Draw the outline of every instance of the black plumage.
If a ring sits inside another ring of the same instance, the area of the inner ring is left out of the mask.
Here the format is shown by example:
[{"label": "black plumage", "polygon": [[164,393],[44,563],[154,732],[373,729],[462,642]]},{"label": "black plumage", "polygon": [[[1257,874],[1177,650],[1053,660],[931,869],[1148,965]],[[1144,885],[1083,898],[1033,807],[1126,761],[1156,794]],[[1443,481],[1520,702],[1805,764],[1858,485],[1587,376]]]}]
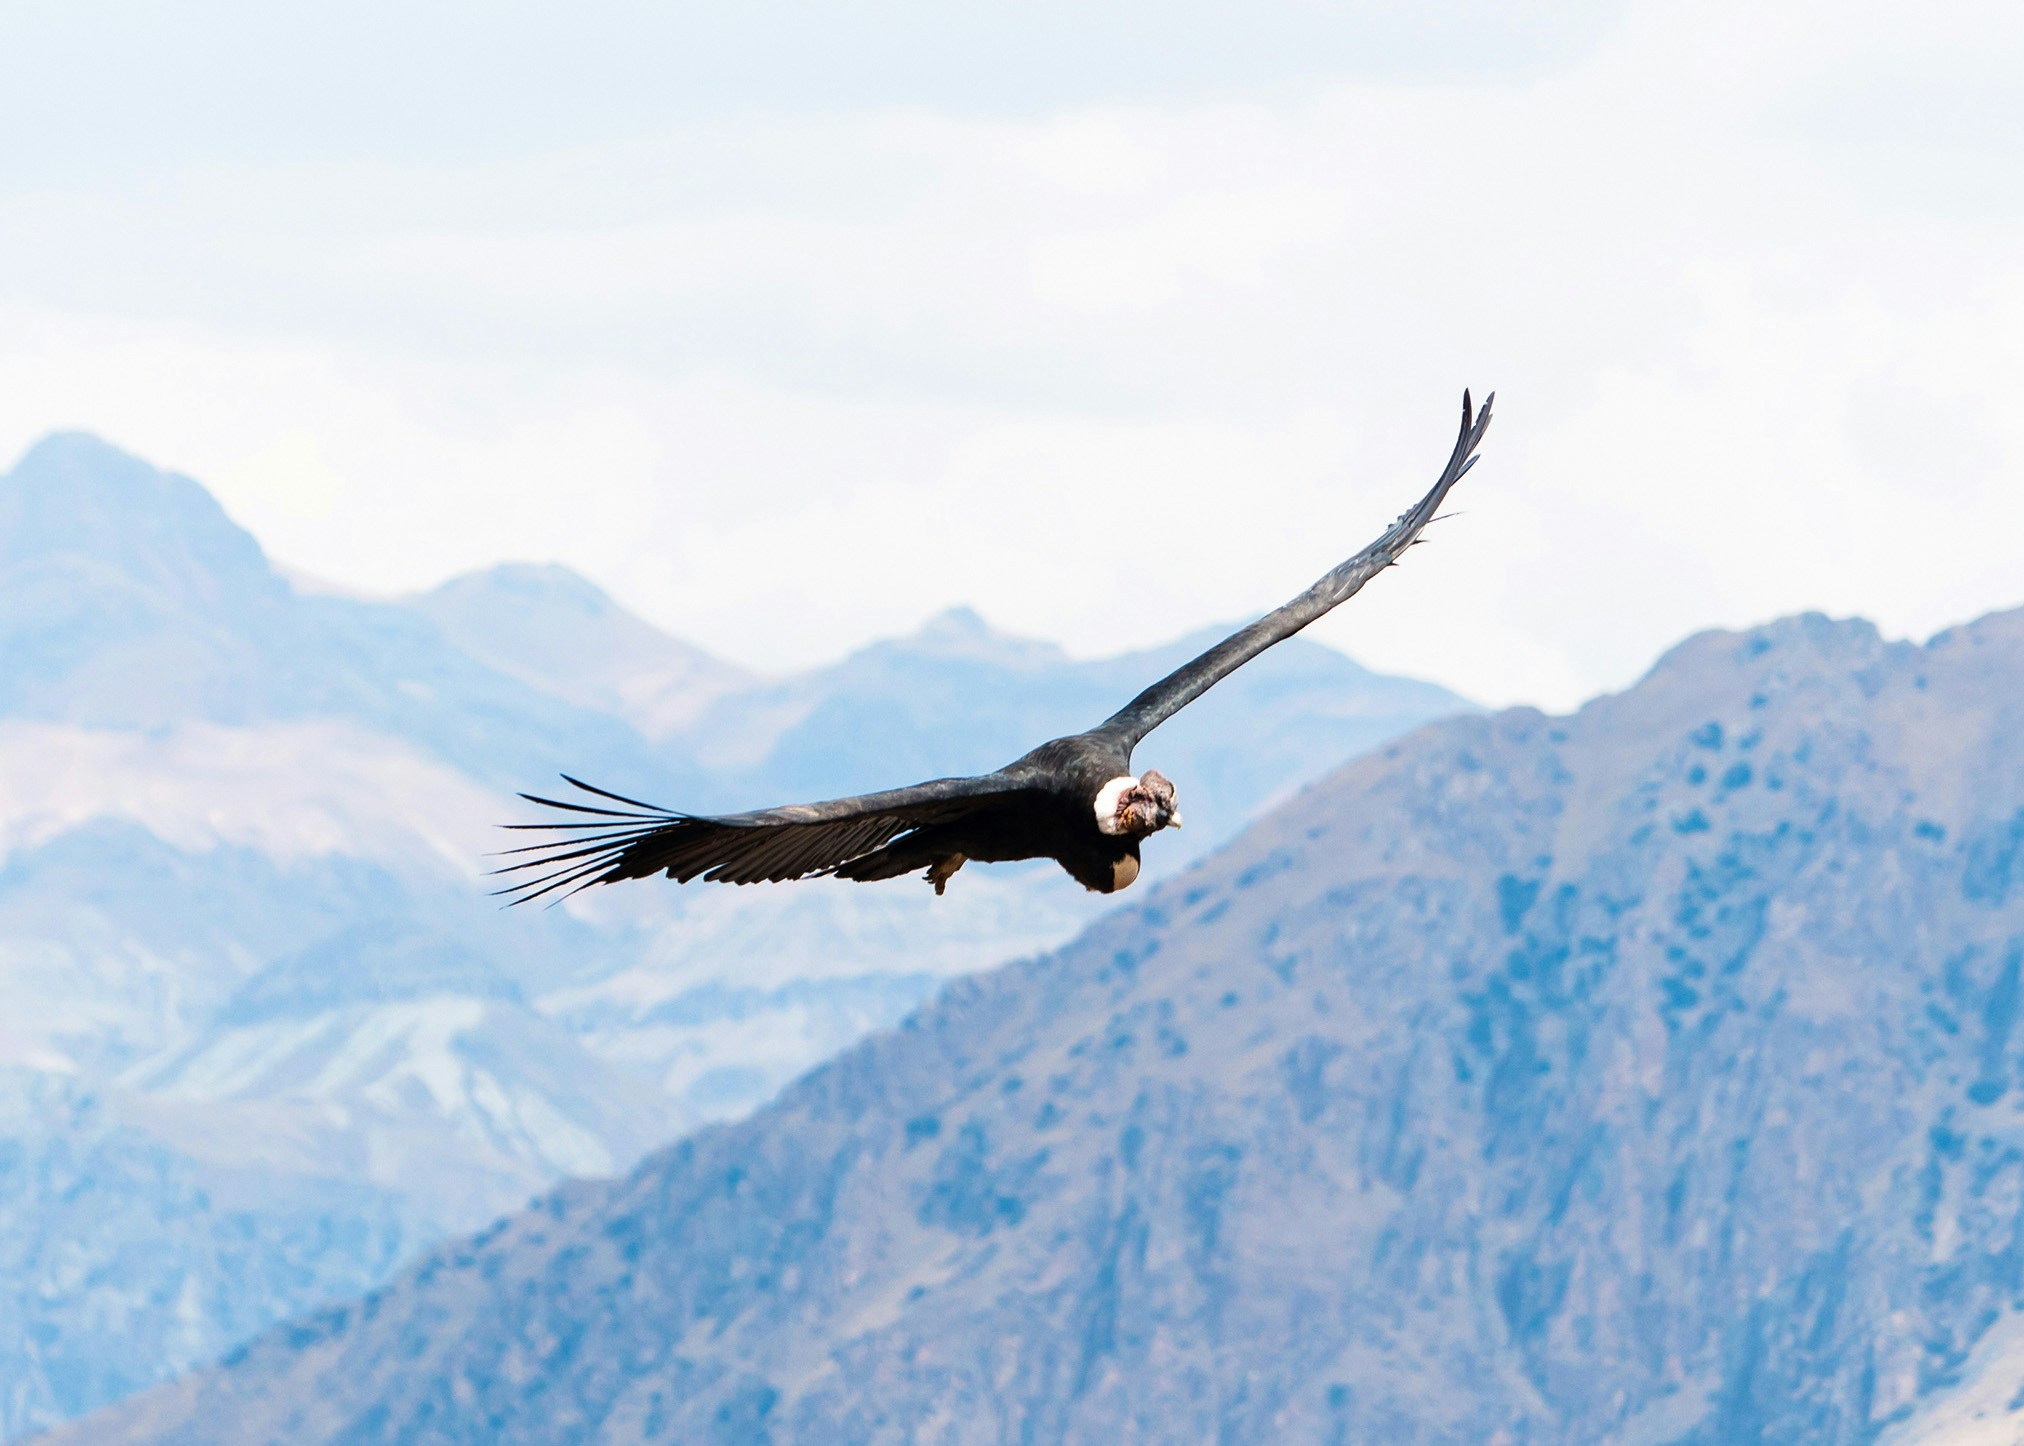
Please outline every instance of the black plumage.
[{"label": "black plumage", "polygon": [[574,802],[523,794],[529,801],[576,816],[569,820],[509,827],[549,831],[550,839],[509,853],[519,857],[499,872],[524,877],[501,892],[518,902],[660,873],[683,883],[695,879],[744,884],[826,876],[869,882],[923,869],[939,894],[962,863],[1052,857],[1086,887],[1108,894],[1137,877],[1141,839],[1180,820],[1173,787],[1159,773],[1131,776],[1132,750],[1150,731],[1237,668],[1344,602],[1415,543],[1455,483],[1473,466],[1494,397],[1475,413],[1465,392],[1460,432],[1447,466],[1429,492],[1381,536],[1298,596],[1150,686],[1110,718],[1086,732],[1047,742],[1000,770],[976,777],[944,779],[857,797],[711,817],[689,815],[615,794],[564,776],[579,793]]}]

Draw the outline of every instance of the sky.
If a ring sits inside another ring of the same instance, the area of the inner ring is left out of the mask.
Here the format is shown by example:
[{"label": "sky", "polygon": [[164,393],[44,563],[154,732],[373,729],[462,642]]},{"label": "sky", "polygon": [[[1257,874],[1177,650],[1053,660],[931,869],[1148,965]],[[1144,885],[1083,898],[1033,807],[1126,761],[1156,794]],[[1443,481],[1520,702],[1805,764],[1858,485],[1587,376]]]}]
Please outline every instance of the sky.
[{"label": "sky", "polygon": [[1316,631],[1370,665],[1436,679],[1482,701],[1563,707],[1630,682],[1683,635],[1818,608],[1914,637],[2024,600],[2024,449],[2013,403],[2024,383],[2024,8],[1990,3],[1250,0],[1243,5],[754,1],[733,5],[13,1],[0,8],[0,467],[49,430],[82,428],[205,482],[282,563],[350,589],[397,594],[509,558],[567,563],[666,629],[750,667],[802,668],[966,603],[999,627],[1095,656],[1273,607],[1369,539],[1431,481],[1450,447],[1462,388],[1499,393],[1484,457],[1425,546]]}]

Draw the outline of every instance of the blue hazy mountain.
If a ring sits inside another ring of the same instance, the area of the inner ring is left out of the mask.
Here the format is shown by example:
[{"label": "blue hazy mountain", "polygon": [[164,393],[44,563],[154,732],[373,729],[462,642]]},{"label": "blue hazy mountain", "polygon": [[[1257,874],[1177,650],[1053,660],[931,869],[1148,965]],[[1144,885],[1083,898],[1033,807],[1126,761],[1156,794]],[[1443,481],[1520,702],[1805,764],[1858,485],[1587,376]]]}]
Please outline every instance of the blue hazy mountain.
[{"label": "blue hazy mountain", "polygon": [[[707,708],[685,734],[696,756],[711,762],[732,797],[795,800],[892,786],[892,781],[982,772],[1009,762],[1040,741],[1092,726],[1156,679],[1223,639],[1230,627],[1207,629],[1160,648],[1092,661],[1073,661],[1052,645],[999,635],[967,608],[941,613],[912,636],[871,645],[830,668],[722,698]],[[1334,650],[1295,639],[1254,661],[1162,728],[1140,749],[1139,766],[1155,766],[1180,782],[1189,826],[1163,853],[1190,858],[1228,837],[1275,795],[1312,776],[1314,759],[1346,757],[1466,704],[1435,684],[1375,674]]]},{"label": "blue hazy mountain", "polygon": [[[1093,725],[1151,682],[1222,639],[1232,628],[1208,628],[1160,648],[1095,660],[1073,660],[1055,645],[1000,634],[969,608],[948,609],[906,637],[876,642],[832,665],[782,679],[757,679],[650,628],[585,580],[563,568],[508,565],[461,577],[413,601],[459,648],[558,698],[598,706],[627,720],[685,761],[680,807],[722,811],[881,789],[903,781],[989,771],[1042,741]],[[1145,762],[1184,782],[1191,828],[1164,852],[1190,858],[1230,835],[1273,797],[1314,774],[1316,759],[1340,760],[1425,721],[1469,706],[1434,683],[1373,673],[1332,649],[1297,639],[1267,653],[1170,722],[1142,750]],[[632,760],[621,753],[601,762],[596,779],[626,791],[656,786],[650,777],[625,776]]]},{"label": "blue hazy mountain", "polygon": [[[267,1323],[372,1286],[424,1246],[481,1224],[567,1176],[610,1175],[701,1123],[743,1115],[811,1065],[901,1017],[952,976],[1062,943],[1105,906],[1049,868],[970,871],[945,900],[920,885],[609,891],[554,910],[498,910],[482,871],[500,822],[529,812],[508,795],[565,769],[693,807],[739,806],[835,793],[1003,761],[1044,734],[1098,718],[1192,646],[1092,663],[998,633],[960,611],[805,676],[761,679],[655,630],[566,569],[515,565],[470,575],[416,598],[370,602],[296,588],[199,485],[75,434],[40,443],[0,483],[0,1134],[8,1267],[0,1324],[32,1348],[0,1355],[0,1436],[61,1419],[213,1356]],[[1147,868],[1159,878],[1309,776],[1463,702],[1438,687],[1370,674],[1328,649],[1296,642],[1161,733],[1155,762],[1181,781],[1191,826]]]},{"label": "blue hazy mountain", "polygon": [[268,1333],[218,1366],[141,1396],[57,1439],[100,1443],[1043,1440],[1721,1443],[2012,1440],[2024,1418],[2024,1030],[2024,611],[1992,616],[1916,647],[1817,616],[1691,639],[1634,688],[1559,719],[1526,709],[1435,724],[1350,765],[1057,952],[951,986],[913,1018],[813,1071],[745,1122],[703,1129],[617,1181],[572,1184],[483,1233],[440,1248],[379,1292]]},{"label": "blue hazy mountain", "polygon": [[340,1298],[385,1275],[411,1253],[418,1229],[406,1204],[395,1193],[248,1160],[222,1170],[192,1158],[145,1125],[121,1117],[98,1090],[58,1073],[29,1069],[0,1070],[0,1319],[10,1350],[0,1354],[10,1434],[159,1381],[167,1363],[212,1359],[221,1340],[235,1340],[272,1322],[274,1301]]},{"label": "blue hazy mountain", "polygon": [[550,695],[630,721],[646,736],[660,739],[691,721],[711,701],[752,684],[751,675],[689,644],[663,634],[624,609],[588,580],[560,566],[514,563],[460,576],[409,602],[465,654]]},{"label": "blue hazy mountain", "polygon": [[34,446],[0,487],[0,716],[126,728],[203,720],[236,726],[271,720],[344,719],[413,743],[469,775],[501,787],[553,771],[557,759],[588,751],[671,788],[682,785],[668,754],[652,748],[623,720],[533,689],[449,645],[438,628],[406,606],[298,593],[275,572],[253,538],[237,526],[198,483],[157,469],[86,435],[65,433]]}]

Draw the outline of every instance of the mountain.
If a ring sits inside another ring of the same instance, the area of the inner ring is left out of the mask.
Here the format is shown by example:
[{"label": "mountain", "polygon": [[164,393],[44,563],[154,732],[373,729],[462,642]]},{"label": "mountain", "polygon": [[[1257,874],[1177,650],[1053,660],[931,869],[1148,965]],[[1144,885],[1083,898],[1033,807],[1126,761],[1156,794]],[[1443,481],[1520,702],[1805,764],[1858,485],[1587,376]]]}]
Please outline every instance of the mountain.
[{"label": "mountain", "polygon": [[750,674],[663,633],[621,608],[587,579],[555,565],[506,564],[456,578],[408,602],[414,610],[433,622],[446,639],[475,659],[548,694],[625,719],[648,738],[662,738],[688,723],[713,700],[752,684]]},{"label": "mountain", "polygon": [[240,1339],[274,1321],[276,1301],[312,1302],[343,1298],[375,1284],[411,1255],[419,1236],[405,1201],[386,1191],[244,1156],[227,1168],[205,1165],[165,1142],[156,1128],[121,1117],[117,1102],[59,1071],[0,1067],[0,1307],[0,1328],[11,1348],[0,1354],[0,1390],[11,1433],[120,1397],[161,1379],[168,1369],[215,1359],[222,1343]]},{"label": "mountain", "polygon": [[[1143,688],[1227,636],[1233,627],[1207,628],[1161,648],[1096,660],[1071,660],[1054,646],[996,634],[970,609],[957,608],[935,617],[913,636],[871,644],[831,667],[714,701],[681,737],[695,756],[711,766],[728,807],[868,791],[906,780],[984,772],[1011,761],[1039,742],[1094,725]],[[1161,728],[1140,748],[1139,767],[1155,766],[1178,781],[1191,828],[1161,842],[1166,859],[1192,858],[1226,839],[1275,796],[1314,776],[1316,758],[1342,759],[1433,718],[1466,709],[1463,700],[1431,683],[1375,674],[1327,647],[1296,639],[1266,652]]]},{"label": "mountain", "polygon": [[382,1290],[267,1333],[223,1362],[51,1437],[99,1443],[1012,1440],[1711,1442],[2013,1439],[2024,1416],[2024,1032],[2024,611],[1989,617],[1916,646],[1816,615],[1684,643],[1634,688],[1560,719],[1525,710],[1439,722],[1348,766],[1058,952],[947,987],[936,1003],[808,1075],[746,1121],[698,1131],[618,1181],[571,1184],[480,1234],[437,1249]]},{"label": "mountain", "polygon": [[[654,629],[566,570],[508,565],[402,600],[346,598],[294,586],[200,485],[78,434],[39,443],[0,484],[0,1160],[6,1260],[0,1324],[33,1348],[0,1355],[0,1438],[58,1421],[211,1358],[268,1323],[378,1285],[403,1258],[481,1224],[569,1175],[611,1175],[702,1122],[742,1116],[811,1065],[900,1018],[951,976],[1062,943],[1106,906],[1048,867],[973,871],[943,900],[921,885],[604,890],[555,909],[499,910],[483,871],[500,823],[530,812],[509,794],[569,770],[694,808],[735,807],[893,782],[893,767],[946,773],[1046,716],[1102,715],[1142,684],[1154,658],[1077,661],[956,612],[803,677],[756,679]],[[1235,828],[1270,796],[1420,721],[1468,706],[1440,688],[1369,674],[1329,650],[1299,643],[1158,738],[1189,802],[1190,829],[1147,868],[1154,878]]]},{"label": "mountain", "polygon": [[587,750],[666,788],[689,781],[625,722],[521,683],[455,648],[430,621],[404,605],[296,593],[198,483],[151,467],[89,436],[63,433],[31,448],[0,488],[0,716],[108,727],[154,727],[200,721],[228,725],[338,718],[398,738],[497,788],[551,772],[558,760]]}]

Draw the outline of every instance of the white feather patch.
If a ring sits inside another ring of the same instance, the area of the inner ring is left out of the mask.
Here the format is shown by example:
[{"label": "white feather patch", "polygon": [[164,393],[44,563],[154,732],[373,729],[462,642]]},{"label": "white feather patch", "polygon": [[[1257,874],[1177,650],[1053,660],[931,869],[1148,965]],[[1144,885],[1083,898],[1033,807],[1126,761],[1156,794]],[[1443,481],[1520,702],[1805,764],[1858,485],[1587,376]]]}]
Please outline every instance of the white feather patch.
[{"label": "white feather patch", "polygon": [[1132,776],[1120,776],[1104,784],[1096,798],[1094,807],[1097,825],[1100,831],[1108,835],[1121,835],[1125,831],[1118,817],[1119,802],[1124,792],[1137,786],[1139,780]]}]

